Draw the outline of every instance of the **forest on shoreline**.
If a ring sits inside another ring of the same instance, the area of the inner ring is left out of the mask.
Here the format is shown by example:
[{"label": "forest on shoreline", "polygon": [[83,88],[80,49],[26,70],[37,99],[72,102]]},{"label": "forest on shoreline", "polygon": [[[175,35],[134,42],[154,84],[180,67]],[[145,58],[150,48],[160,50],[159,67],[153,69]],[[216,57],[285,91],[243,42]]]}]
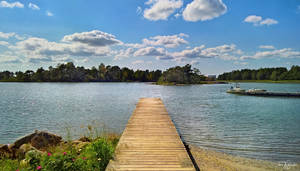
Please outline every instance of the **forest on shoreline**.
[{"label": "forest on shoreline", "polygon": [[290,70],[286,68],[282,67],[273,68],[269,68],[251,69],[247,69],[237,70],[230,72],[226,72],[218,76],[218,80],[227,80],[225,81],[234,80],[270,80],[275,81],[294,80],[300,80],[300,66],[295,65],[297,66],[292,66]]},{"label": "forest on shoreline", "polygon": [[64,64],[59,64],[55,67],[50,66],[46,71],[44,68],[38,68],[35,72],[31,70],[28,70],[24,72],[20,71],[14,72],[6,71],[0,72],[0,81],[3,82],[156,82],[162,84],[166,83],[181,84],[196,84],[206,80],[205,76],[201,75],[200,71],[196,68],[192,69],[190,64],[188,64],[182,67],[178,66],[170,68],[163,72],[160,70],[151,71],[147,70],[137,70],[135,71],[126,67],[122,68],[118,66],[112,66],[108,65],[106,66],[102,63],[97,67],[92,67],[91,69],[78,66],[77,67],[71,62]]},{"label": "forest on shoreline", "polygon": [[[102,62],[98,67],[86,68],[80,66],[76,66],[71,62],[63,64],[59,64],[55,67],[50,66],[48,69],[38,68],[36,71],[28,70],[24,72],[20,71],[14,72],[6,71],[0,72],[0,82],[155,82],[158,84],[174,85],[175,84],[196,84],[207,83],[207,81],[214,81],[214,79],[204,76],[198,68],[194,68],[190,65],[171,67],[165,71],[157,70],[150,71],[148,70],[137,70],[135,71],[126,67],[121,68],[118,66],[113,66],[107,65],[106,67]],[[223,80],[227,81],[234,80],[259,81],[269,80],[276,81],[300,80],[300,66],[292,66],[289,70],[283,67],[271,68],[249,69],[236,70],[231,72],[226,72],[218,76],[218,80]]]}]

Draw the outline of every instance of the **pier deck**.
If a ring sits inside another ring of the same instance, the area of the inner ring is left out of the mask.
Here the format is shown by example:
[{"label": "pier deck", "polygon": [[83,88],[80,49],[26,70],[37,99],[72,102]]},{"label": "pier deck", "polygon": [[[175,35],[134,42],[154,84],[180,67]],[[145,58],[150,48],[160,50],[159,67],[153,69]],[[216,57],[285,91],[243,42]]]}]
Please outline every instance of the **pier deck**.
[{"label": "pier deck", "polygon": [[141,98],[138,103],[121,137],[116,149],[114,160],[111,160],[105,171],[114,171],[133,170],[137,171],[156,170],[183,171],[193,171],[195,170],[192,162],[182,142],[172,121],[169,116],[163,103],[159,98]]}]

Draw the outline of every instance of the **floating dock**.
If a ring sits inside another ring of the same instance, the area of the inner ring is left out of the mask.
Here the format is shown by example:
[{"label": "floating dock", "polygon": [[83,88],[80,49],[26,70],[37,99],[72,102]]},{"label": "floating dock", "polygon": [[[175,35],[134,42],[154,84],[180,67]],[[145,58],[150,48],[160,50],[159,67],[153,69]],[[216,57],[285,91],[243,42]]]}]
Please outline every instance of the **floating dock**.
[{"label": "floating dock", "polygon": [[246,92],[228,92],[228,93],[241,95],[256,96],[274,97],[295,97],[300,98],[300,93],[293,93],[277,92],[250,92],[244,91]]},{"label": "floating dock", "polygon": [[116,148],[114,159],[110,161],[105,171],[147,171],[152,170],[159,171],[157,170],[180,171],[195,171],[195,168],[191,159],[172,121],[169,116],[163,103],[159,98],[141,98],[138,103],[124,131]]}]

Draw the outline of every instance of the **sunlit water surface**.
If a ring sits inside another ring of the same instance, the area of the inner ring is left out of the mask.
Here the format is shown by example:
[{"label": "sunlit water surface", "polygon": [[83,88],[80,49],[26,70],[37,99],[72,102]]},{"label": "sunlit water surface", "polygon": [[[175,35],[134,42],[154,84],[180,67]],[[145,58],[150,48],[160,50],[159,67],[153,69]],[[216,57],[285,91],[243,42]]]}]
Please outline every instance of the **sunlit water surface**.
[{"label": "sunlit water surface", "polygon": [[[202,147],[240,156],[276,161],[300,162],[300,98],[283,98],[242,96],[225,93],[231,85],[204,85],[182,86],[159,86],[141,83],[0,83],[0,144],[11,143],[19,137],[37,130],[46,130],[66,136],[66,127],[74,137],[82,135],[87,130],[80,128],[90,124],[96,126],[109,128],[114,131],[121,133],[125,126],[140,97],[161,97],[166,106],[168,111],[185,141]],[[300,84],[277,84],[243,83],[241,88],[262,88],[271,91],[300,92]]]}]

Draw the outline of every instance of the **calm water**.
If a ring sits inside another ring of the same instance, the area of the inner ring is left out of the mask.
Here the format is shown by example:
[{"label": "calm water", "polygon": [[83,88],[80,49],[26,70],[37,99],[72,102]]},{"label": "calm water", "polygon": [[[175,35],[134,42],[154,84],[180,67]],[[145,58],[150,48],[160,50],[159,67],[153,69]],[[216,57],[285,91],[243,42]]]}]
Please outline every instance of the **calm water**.
[{"label": "calm water", "polygon": [[[229,94],[225,92],[231,85],[205,85],[183,86],[161,86],[139,83],[0,83],[0,143],[11,143],[19,137],[32,132],[36,129],[49,131],[61,134],[68,132],[64,128],[71,128],[72,134],[78,136],[85,132],[81,127],[91,124],[112,128],[116,131],[122,132],[137,102],[140,97],[158,97],[162,98],[179,131],[187,142],[203,147],[231,154],[266,160],[279,161],[300,162],[300,99],[241,96]],[[300,84],[277,84],[243,83],[242,88],[261,88],[273,91],[288,91],[293,92],[300,91]]]}]

